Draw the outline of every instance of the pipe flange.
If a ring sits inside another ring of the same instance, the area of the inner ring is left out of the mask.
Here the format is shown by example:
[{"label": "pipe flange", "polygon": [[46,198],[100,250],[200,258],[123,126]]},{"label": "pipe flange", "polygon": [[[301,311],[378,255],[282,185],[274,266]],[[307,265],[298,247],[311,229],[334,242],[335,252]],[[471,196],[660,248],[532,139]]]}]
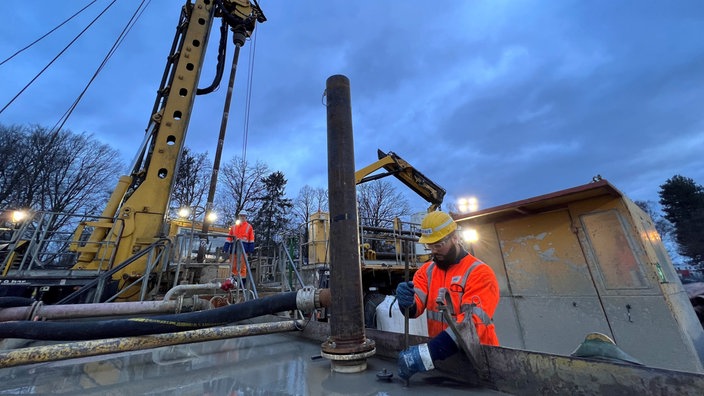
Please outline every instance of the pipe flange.
[{"label": "pipe flange", "polygon": [[367,359],[376,353],[376,348],[365,352],[353,354],[331,354],[321,351],[321,356],[330,360],[331,362],[331,367],[332,371],[340,373],[356,373],[364,371],[367,369]]},{"label": "pipe flange", "polygon": [[321,356],[330,360],[337,361],[351,361],[365,359],[374,356],[376,352],[376,347],[374,349],[367,351],[359,353],[349,354],[335,354],[327,353],[321,350]]},{"label": "pipe flange", "polygon": [[321,345],[322,350],[332,354],[341,355],[347,355],[362,354],[375,349],[375,341],[366,337],[362,342],[339,342],[331,337],[323,343]]}]

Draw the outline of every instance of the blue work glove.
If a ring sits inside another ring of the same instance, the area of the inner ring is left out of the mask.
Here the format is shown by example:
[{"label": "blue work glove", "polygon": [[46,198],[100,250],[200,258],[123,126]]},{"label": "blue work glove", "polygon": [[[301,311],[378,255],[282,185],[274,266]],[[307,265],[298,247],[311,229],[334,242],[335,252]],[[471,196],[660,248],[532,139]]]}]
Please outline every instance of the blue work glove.
[{"label": "blue work glove", "polygon": [[396,293],[399,309],[405,314],[406,308],[410,308],[410,312],[411,316],[415,316],[415,294],[413,282],[402,282],[397,285]]},{"label": "blue work glove", "polygon": [[407,381],[413,374],[430,370],[434,368],[434,362],[445,359],[455,354],[460,349],[446,330],[434,337],[426,344],[422,344],[414,346],[400,352],[398,360],[399,376]]},{"label": "blue work glove", "polygon": [[423,372],[433,369],[434,365],[428,348],[428,344],[419,344],[411,347],[400,352],[398,358],[398,367],[399,375],[402,379],[407,380],[416,373]]}]

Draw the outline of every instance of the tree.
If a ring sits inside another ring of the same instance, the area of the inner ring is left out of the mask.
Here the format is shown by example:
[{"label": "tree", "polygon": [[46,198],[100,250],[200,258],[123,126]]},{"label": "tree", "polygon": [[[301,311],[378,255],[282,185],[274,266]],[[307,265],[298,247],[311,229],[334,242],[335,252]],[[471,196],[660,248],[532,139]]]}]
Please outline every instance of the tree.
[{"label": "tree", "polygon": [[77,134],[68,131],[52,132],[40,126],[24,127],[7,127],[0,125],[0,153],[4,154],[0,185],[0,206],[12,208],[29,208],[36,211],[62,212],[99,214],[105,204],[108,194],[115,182],[115,169],[124,166],[119,160],[119,153],[107,145],[101,143],[87,133]]},{"label": "tree", "polygon": [[664,217],[662,213],[657,207],[657,203],[652,201],[635,201],[634,203],[646,212],[650,216],[654,223],[654,227],[660,236],[665,248],[673,262],[679,262],[683,260],[678,251],[679,248],[675,239],[675,229],[673,224]]},{"label": "tree", "polygon": [[257,213],[260,202],[258,199],[265,194],[266,190],[263,179],[269,171],[268,166],[262,162],[258,161],[252,166],[245,160],[239,157],[234,157],[221,169],[224,177],[219,179],[222,183],[218,195],[217,202],[218,212],[222,214],[223,222],[227,224],[234,222],[237,214],[243,211],[251,213]]},{"label": "tree", "polygon": [[56,237],[57,247],[52,254],[42,254],[40,260],[43,265],[72,265],[72,258],[62,255],[69,244],[64,235],[73,235],[77,221],[85,217],[100,215],[116,182],[115,169],[122,167],[117,151],[98,141],[89,134],[76,134],[66,130],[54,132],[40,126],[20,127],[6,127],[0,124],[0,152],[3,156],[0,174],[0,208],[7,209],[22,208],[37,212],[47,212],[51,215],[43,216],[41,222],[33,222],[33,226],[41,224],[43,235]]},{"label": "tree", "polygon": [[290,199],[285,198],[285,188],[287,181],[283,173],[279,171],[275,171],[263,179],[264,191],[262,195],[257,198],[261,204],[253,225],[259,236],[260,244],[265,254],[271,254],[276,242],[279,242],[280,230],[284,230],[288,227],[287,216],[288,212],[293,205]]},{"label": "tree", "polygon": [[674,225],[664,217],[656,207],[656,203],[652,201],[635,201],[634,203],[646,212],[650,216],[654,223],[655,228],[659,235],[664,239],[674,233]]},{"label": "tree", "polygon": [[[210,176],[210,171],[212,168],[212,163],[208,158],[207,153],[192,153],[188,148],[184,148],[181,156],[177,174],[171,198],[171,207],[205,207],[205,196],[209,186]],[[203,214],[201,209],[196,208],[192,218],[196,218]]]},{"label": "tree", "polygon": [[690,259],[692,264],[699,265],[704,262],[704,188],[700,185],[696,184],[693,179],[679,175],[675,175],[660,186],[659,195],[665,218],[675,226],[675,238],[680,247],[680,253]]},{"label": "tree", "polygon": [[0,166],[0,203],[2,206],[13,205],[17,205],[18,197],[21,196],[19,188],[24,177],[23,176],[26,170],[26,165],[23,156],[25,152],[25,132],[18,126],[5,127],[0,124],[0,158],[2,158],[2,166]]},{"label": "tree", "polygon": [[364,226],[379,227],[386,221],[399,217],[405,216],[411,213],[410,206],[407,200],[403,194],[397,192],[394,186],[387,181],[381,180],[375,180],[370,182],[364,183],[357,187],[357,196],[360,224]]},{"label": "tree", "polygon": [[292,222],[296,225],[305,224],[309,222],[311,214],[320,211],[328,211],[328,201],[327,190],[320,188],[314,188],[308,185],[306,185],[301,188],[297,197],[293,202],[293,205],[291,213],[292,217]]}]

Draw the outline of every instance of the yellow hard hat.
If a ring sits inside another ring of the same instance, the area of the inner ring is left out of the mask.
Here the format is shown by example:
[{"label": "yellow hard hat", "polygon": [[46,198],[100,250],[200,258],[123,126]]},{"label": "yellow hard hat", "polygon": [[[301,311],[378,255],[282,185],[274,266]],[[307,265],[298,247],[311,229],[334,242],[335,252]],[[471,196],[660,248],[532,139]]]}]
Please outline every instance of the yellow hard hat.
[{"label": "yellow hard hat", "polygon": [[425,216],[421,223],[421,236],[418,242],[430,244],[438,242],[457,229],[457,225],[450,215],[441,211],[434,211]]}]

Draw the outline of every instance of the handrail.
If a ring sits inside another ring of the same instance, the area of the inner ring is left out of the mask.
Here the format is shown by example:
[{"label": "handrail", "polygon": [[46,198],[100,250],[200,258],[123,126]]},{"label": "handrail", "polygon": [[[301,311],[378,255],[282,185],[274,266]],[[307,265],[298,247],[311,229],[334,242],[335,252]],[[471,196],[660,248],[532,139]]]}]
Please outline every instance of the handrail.
[{"label": "handrail", "polygon": [[[161,238],[118,265],[107,271],[100,274],[94,279],[85,284],[80,288],[62,299],[55,304],[66,304],[90,290],[94,287],[104,285],[107,280],[115,274],[145,255],[160,247],[169,247],[171,244],[171,240],[167,238]],[[123,291],[146,277],[151,271],[152,266],[149,271],[145,271],[145,274],[137,280],[126,287],[108,300],[111,301]]]},{"label": "handrail", "polygon": [[287,249],[283,246],[283,242],[280,242],[281,248],[286,254],[288,266],[293,270],[294,274],[295,274],[301,288],[305,287],[303,280],[295,265],[295,264]]},{"label": "handrail", "polygon": [[[235,262],[240,262],[244,257],[244,263],[247,271],[246,278],[248,281],[246,286],[245,284],[245,291],[249,290],[252,294],[253,299],[258,299],[259,297],[258,292],[256,286],[256,282],[252,274],[251,266],[249,260],[248,254],[244,254],[244,246],[241,240],[236,240],[235,245],[235,254],[233,254],[230,261],[231,265]],[[238,270],[235,275],[240,285],[242,284],[241,280],[241,276]],[[247,300],[247,296],[246,293],[243,293],[245,300]]]},{"label": "handrail", "polygon": [[22,221],[18,228],[14,228],[9,240],[3,240],[6,254],[0,261],[2,269],[2,277],[8,276],[11,272],[22,273],[36,269],[51,269],[56,266],[65,267],[76,260],[71,256],[82,253],[75,251],[88,243],[98,246],[103,255],[95,260],[100,262],[98,273],[110,267],[114,259],[116,242],[108,240],[96,242],[90,242],[82,239],[78,230],[84,229],[88,223],[101,222],[110,222],[112,226],[109,231],[119,240],[123,231],[123,220],[82,214],[44,211],[39,211]]}]

